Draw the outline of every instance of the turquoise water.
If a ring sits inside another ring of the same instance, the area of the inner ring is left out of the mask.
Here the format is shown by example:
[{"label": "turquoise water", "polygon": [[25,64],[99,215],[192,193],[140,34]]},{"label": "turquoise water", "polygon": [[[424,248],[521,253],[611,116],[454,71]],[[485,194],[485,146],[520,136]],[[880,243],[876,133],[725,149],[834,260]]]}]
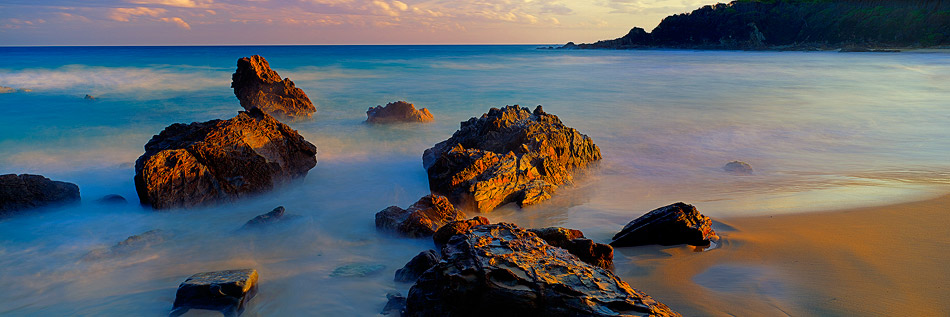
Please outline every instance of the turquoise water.
[{"label": "turquoise water", "polygon": [[[248,314],[281,315],[303,312],[328,315],[373,315],[383,307],[387,290],[407,291],[409,285],[392,283],[392,272],[430,244],[427,240],[398,239],[375,232],[372,215],[389,205],[407,206],[428,192],[420,155],[425,149],[450,136],[462,121],[503,105],[542,106],[596,141],[605,159],[548,202],[524,209],[509,206],[485,216],[494,221],[509,221],[532,227],[558,225],[580,229],[594,239],[603,242],[630,220],[654,208],[678,201],[690,202],[712,218],[834,209],[920,199],[946,193],[950,180],[950,54],[915,52],[893,54],[814,52],[652,51],[539,51],[532,46],[267,46],[259,47],[78,47],[0,48],[0,85],[33,91],[0,94],[0,173],[35,173],[80,185],[84,204],[0,220],[0,283],[10,286],[0,293],[0,315],[164,315],[170,309],[176,286],[191,273],[252,266],[261,272],[261,290]],[[224,206],[153,213],[136,205],[132,165],[151,136],[171,123],[230,118],[241,108],[228,84],[238,58],[255,54],[263,55],[282,76],[290,78],[311,97],[318,110],[313,119],[288,123],[318,147],[318,163],[306,178],[267,194]],[[362,124],[368,107],[403,99],[430,110],[438,121],[423,125],[374,126]],[[155,228],[172,233],[167,242],[126,258],[91,262],[78,260],[85,252]],[[278,205],[304,218],[288,228],[249,235],[233,234],[245,221]],[[352,263],[385,264],[384,272],[366,277],[329,277],[334,268]],[[752,163],[756,175],[741,177],[722,173],[721,166],[732,159]],[[119,207],[98,205],[93,200],[116,192],[134,203]],[[622,267],[625,255],[618,252],[616,262]]]}]

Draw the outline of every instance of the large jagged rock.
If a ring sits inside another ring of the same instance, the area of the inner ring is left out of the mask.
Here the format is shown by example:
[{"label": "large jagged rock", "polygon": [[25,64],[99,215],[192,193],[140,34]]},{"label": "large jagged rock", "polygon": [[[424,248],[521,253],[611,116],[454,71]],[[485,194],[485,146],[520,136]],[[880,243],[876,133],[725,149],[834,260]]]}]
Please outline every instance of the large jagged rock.
[{"label": "large jagged rock", "polygon": [[585,263],[561,248],[553,247],[532,233],[508,223],[476,226],[467,234],[454,236],[442,250],[443,261],[426,271],[408,293],[406,315],[411,316],[601,316],[636,315],[672,316],[679,315],[642,292],[633,289],[610,271]]},{"label": "large jagged rock", "polygon": [[574,170],[588,165],[601,158],[600,150],[590,138],[562,124],[557,116],[545,113],[539,105],[533,112],[517,106],[508,106],[501,109],[493,108],[486,114],[461,123],[461,128],[450,138],[425,151],[422,160],[428,174],[430,188],[433,192],[445,195],[458,206],[486,213],[507,202],[516,202],[523,206],[540,202],[548,198],[558,186],[570,182]]},{"label": "large jagged rock", "polygon": [[440,258],[438,253],[434,250],[428,250],[421,252],[410,260],[403,268],[399,269],[395,272],[394,281],[399,282],[413,282],[424,272],[439,262]]},{"label": "large jagged rock", "polygon": [[415,109],[414,105],[405,101],[397,101],[389,103],[385,106],[376,106],[367,110],[367,118],[366,122],[371,123],[383,123],[406,122],[430,122],[434,121],[433,115],[429,112],[427,108]]},{"label": "large jagged rock", "polygon": [[532,232],[552,246],[563,248],[583,261],[602,268],[610,270],[613,268],[613,247],[606,244],[596,243],[591,240],[586,238],[580,230],[557,227],[550,227],[538,229],[527,229]]},{"label": "large jagged rock", "polygon": [[51,180],[41,175],[23,174],[6,174],[0,176],[0,216],[6,216],[18,211],[51,205],[75,203],[80,201],[80,192],[78,186],[71,183]]},{"label": "large jagged rock", "polygon": [[253,269],[241,269],[239,270],[229,270],[194,274],[183,282],[178,288],[171,316],[179,316],[185,313],[190,309],[197,309],[216,310],[221,312],[226,316],[237,316],[243,311],[247,302],[257,293],[258,272]]},{"label": "large jagged rock", "polygon": [[135,184],[141,202],[157,209],[194,206],[229,200],[269,190],[291,179],[305,176],[316,163],[316,147],[307,141],[294,130],[258,109],[254,108],[248,111],[242,111],[233,119],[186,124],[173,124],[151,139],[145,146],[145,153],[136,162]]},{"label": "large jagged rock", "polygon": [[614,237],[610,245],[617,247],[647,245],[651,244],[668,245],[687,244],[697,246],[703,246],[708,245],[719,238],[711,227],[711,219],[700,213],[694,206],[680,202],[674,204],[658,208],[630,222],[618,233]]},{"label": "large jagged rock", "polygon": [[465,215],[454,207],[446,197],[437,195],[428,195],[421,198],[406,210],[396,206],[391,206],[377,213],[375,217],[376,226],[378,230],[394,232],[406,236],[415,238],[432,236],[441,226],[453,221],[464,219]]},{"label": "large jagged rock", "polygon": [[259,55],[238,59],[236,72],[232,76],[232,87],[236,96],[240,101],[241,105],[246,109],[258,108],[269,114],[279,117],[293,118],[304,117],[310,117],[315,110],[313,103],[301,89],[295,87],[294,83],[288,78],[281,79],[280,75],[271,69],[267,61]]}]

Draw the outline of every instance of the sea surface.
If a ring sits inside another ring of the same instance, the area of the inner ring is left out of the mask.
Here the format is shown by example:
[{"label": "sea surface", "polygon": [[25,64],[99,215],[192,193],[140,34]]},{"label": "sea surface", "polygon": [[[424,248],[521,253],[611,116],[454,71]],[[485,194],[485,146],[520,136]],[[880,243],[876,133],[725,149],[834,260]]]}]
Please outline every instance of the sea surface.
[{"label": "sea surface", "polygon": [[[406,292],[411,285],[393,282],[393,272],[422,250],[433,248],[431,241],[399,238],[375,231],[373,214],[391,205],[406,207],[429,191],[421,152],[448,137],[466,120],[505,105],[538,106],[592,138],[602,151],[603,161],[579,174],[573,186],[564,187],[548,202],[522,209],[510,205],[483,216],[528,227],[561,226],[579,229],[596,241],[605,242],[627,222],[657,207],[683,200],[714,219],[841,209],[927,199],[950,191],[950,52],[873,53],[808,52],[541,50],[529,45],[506,46],[233,46],[211,47],[0,47],[0,85],[32,91],[0,94],[0,173],[34,173],[79,185],[83,199],[81,205],[46,209],[0,220],[0,315],[24,316],[85,315],[168,315],[179,283],[195,272],[255,267],[261,275],[260,290],[244,316],[282,315],[371,316],[381,311],[388,291]],[[151,137],[170,124],[232,118],[241,108],[229,85],[238,57],[261,54],[281,76],[291,78],[317,105],[313,119],[286,122],[318,147],[318,163],[305,178],[256,197],[212,207],[155,212],[139,205],[133,183],[133,164]],[[428,124],[364,125],[366,108],[404,99],[435,114],[436,122]],[[82,260],[85,254],[155,228],[168,233],[165,242],[126,256],[101,260]],[[247,220],[281,205],[291,214],[301,215],[297,222],[260,232],[236,232]],[[750,163],[755,171],[750,177],[726,174],[721,166],[734,159]],[[385,268],[362,276],[333,276],[334,269],[348,265]],[[94,201],[107,194],[120,194],[131,202],[125,205],[103,205]],[[617,272],[629,272],[630,250],[616,253]],[[649,293],[650,285],[631,285]]]}]

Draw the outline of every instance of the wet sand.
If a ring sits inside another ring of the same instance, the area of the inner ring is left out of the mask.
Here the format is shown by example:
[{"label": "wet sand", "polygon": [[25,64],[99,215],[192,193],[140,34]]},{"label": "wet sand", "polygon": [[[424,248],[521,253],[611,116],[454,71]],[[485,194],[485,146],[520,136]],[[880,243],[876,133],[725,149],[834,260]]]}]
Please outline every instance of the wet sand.
[{"label": "wet sand", "polygon": [[720,248],[696,253],[688,246],[619,248],[615,252],[616,272],[633,287],[644,291],[684,315],[792,316],[813,315],[869,315],[944,316],[950,312],[950,225],[950,195],[931,200],[887,206],[801,214],[724,219],[715,223],[714,228],[722,237]]}]

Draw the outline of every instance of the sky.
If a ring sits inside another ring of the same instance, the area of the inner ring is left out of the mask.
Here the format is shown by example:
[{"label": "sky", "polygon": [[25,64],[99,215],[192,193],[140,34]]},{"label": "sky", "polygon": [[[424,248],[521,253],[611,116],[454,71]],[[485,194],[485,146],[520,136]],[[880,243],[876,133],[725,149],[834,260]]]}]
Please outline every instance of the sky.
[{"label": "sky", "polygon": [[373,0],[0,0],[0,45],[242,45],[265,44],[561,44],[571,41],[580,43],[620,37],[636,25],[651,31],[664,16],[691,11],[714,0]]}]

